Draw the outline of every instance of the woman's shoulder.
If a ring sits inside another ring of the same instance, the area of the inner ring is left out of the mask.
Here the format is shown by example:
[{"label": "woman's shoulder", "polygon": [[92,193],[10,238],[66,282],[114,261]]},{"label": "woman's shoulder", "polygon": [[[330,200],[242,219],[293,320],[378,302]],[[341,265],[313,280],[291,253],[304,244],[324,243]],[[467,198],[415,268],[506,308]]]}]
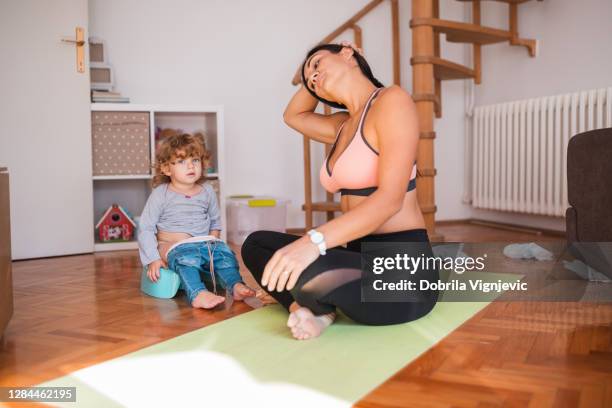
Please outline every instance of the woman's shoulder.
[{"label": "woman's shoulder", "polygon": [[409,93],[398,85],[392,85],[382,90],[372,105],[371,110],[371,114],[376,118],[382,118],[384,121],[390,115],[394,115],[412,110],[415,108],[412,98]]},{"label": "woman's shoulder", "polygon": [[380,93],[380,95],[376,98],[378,106],[382,106],[392,104],[412,104],[414,103],[409,93],[401,87],[397,85],[393,85],[383,89]]}]

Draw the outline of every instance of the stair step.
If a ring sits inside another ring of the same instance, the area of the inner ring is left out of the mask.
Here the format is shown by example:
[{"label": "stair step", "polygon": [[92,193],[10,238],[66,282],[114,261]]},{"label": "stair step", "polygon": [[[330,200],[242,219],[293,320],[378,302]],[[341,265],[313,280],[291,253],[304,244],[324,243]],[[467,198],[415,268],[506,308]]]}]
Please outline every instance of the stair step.
[{"label": "stair step", "polygon": [[424,101],[433,102],[434,104],[434,109],[437,118],[441,118],[441,103],[439,95],[433,94],[422,94],[414,93],[411,95],[414,102]]},{"label": "stair step", "polygon": [[309,206],[306,204],[302,204],[302,210],[306,210],[310,207],[312,211],[326,212],[331,211],[341,211],[340,203],[332,201],[325,201],[321,202],[314,202]]},{"label": "stair step", "polygon": [[430,56],[411,57],[411,65],[420,64],[425,64],[429,63],[434,65],[434,75],[436,79],[443,80],[466,79],[475,78],[475,72],[473,69],[441,58]]},{"label": "stair step", "polygon": [[432,18],[416,18],[411,20],[410,25],[412,27],[425,26],[432,26],[435,32],[446,34],[447,41],[451,42],[481,44],[482,45],[502,42],[510,40],[512,36],[510,31],[503,30],[472,24]]}]

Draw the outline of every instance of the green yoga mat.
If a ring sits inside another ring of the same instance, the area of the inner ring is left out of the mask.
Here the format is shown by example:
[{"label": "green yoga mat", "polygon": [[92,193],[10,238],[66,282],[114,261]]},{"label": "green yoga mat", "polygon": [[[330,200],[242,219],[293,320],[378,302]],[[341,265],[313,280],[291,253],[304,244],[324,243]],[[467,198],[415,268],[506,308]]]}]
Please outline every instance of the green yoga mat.
[{"label": "green yoga mat", "polygon": [[[224,403],[228,407],[244,404],[254,407],[261,406],[306,406],[311,407],[350,406],[428,349],[488,304],[484,302],[442,303],[427,316],[416,321],[394,326],[360,326],[342,316],[319,338],[306,341],[294,341],[286,325],[287,314],[280,306],[274,305],[255,310],[123,356],[75,372],[40,385],[43,386],[77,386],[77,403],[53,404],[57,406],[111,407],[130,406],[217,406]],[[489,274],[491,279],[513,280],[517,275]]]}]

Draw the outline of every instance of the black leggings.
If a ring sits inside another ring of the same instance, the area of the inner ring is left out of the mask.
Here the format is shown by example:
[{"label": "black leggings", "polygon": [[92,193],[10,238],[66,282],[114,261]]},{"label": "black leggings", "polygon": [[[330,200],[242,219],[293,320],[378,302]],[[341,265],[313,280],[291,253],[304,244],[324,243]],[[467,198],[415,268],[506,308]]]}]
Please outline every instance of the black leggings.
[{"label": "black leggings", "polygon": [[[340,247],[330,249],[325,256],[321,256],[304,270],[293,289],[280,292],[274,291],[269,294],[288,310],[293,301],[309,309],[316,315],[331,313],[337,308],[354,321],[362,324],[375,325],[385,325],[402,323],[415,320],[427,314],[435,305],[438,295],[436,291],[421,292],[420,301],[400,302],[361,302],[361,242],[425,242],[427,247],[431,251],[426,229],[415,229],[404,231],[381,234],[374,234],[349,242],[346,248]],[[299,236],[270,231],[257,231],[250,234],[243,244],[241,251],[243,261],[260,285],[265,266],[277,250],[300,238]],[[429,271],[428,280],[438,281],[438,271]]]}]

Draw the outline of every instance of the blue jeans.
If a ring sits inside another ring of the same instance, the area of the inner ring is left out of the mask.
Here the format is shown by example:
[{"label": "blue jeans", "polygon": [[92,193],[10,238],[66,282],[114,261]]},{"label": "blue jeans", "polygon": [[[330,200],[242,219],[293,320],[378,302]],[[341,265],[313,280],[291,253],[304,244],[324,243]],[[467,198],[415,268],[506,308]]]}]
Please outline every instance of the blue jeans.
[{"label": "blue jeans", "polygon": [[179,274],[183,288],[186,293],[190,305],[199,292],[207,289],[199,274],[203,272],[206,278],[212,279],[210,271],[210,254],[212,254],[215,277],[223,288],[231,294],[235,283],[242,283],[242,279],[240,275],[238,262],[234,253],[223,241],[210,241],[202,242],[182,244],[173,249],[167,256],[169,268],[173,270]]}]

